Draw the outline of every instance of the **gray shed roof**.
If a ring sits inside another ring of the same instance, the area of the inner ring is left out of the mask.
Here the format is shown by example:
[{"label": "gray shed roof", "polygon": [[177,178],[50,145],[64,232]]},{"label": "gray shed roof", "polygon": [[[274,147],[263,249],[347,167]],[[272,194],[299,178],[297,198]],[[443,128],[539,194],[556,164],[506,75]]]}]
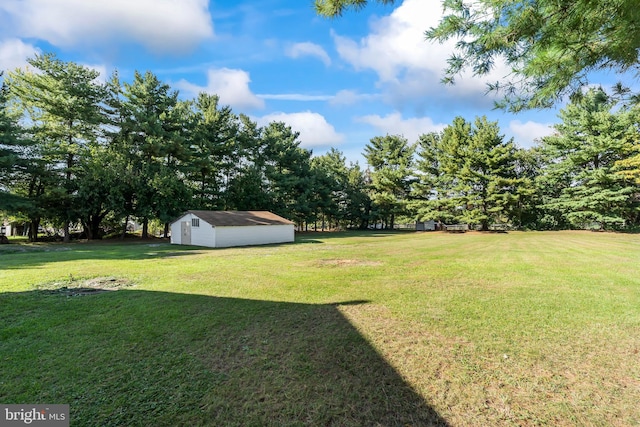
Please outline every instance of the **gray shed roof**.
[{"label": "gray shed roof", "polygon": [[268,211],[218,211],[196,210],[190,210],[185,213],[191,213],[213,226],[246,226],[269,225],[289,225],[294,223],[286,219]]}]

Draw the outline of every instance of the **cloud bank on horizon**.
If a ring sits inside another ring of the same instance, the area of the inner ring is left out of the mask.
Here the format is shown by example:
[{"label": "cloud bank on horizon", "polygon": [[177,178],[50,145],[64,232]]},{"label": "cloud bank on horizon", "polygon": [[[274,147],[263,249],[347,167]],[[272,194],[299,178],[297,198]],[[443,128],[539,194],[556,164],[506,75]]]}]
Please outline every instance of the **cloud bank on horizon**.
[{"label": "cloud bank on horizon", "polygon": [[205,92],[219,95],[221,104],[230,105],[236,112],[248,114],[261,125],[274,120],[283,121],[299,132],[302,145],[319,153],[334,146],[352,160],[358,160],[368,139],[381,134],[400,134],[414,142],[420,134],[441,130],[459,114],[469,120],[481,115],[500,121],[503,132],[522,146],[531,146],[535,140],[551,133],[556,111],[529,112],[516,116],[493,110],[493,99],[485,93],[487,82],[505,78],[509,69],[498,63],[490,75],[480,79],[467,74],[460,77],[455,86],[442,86],[439,78],[454,44],[432,44],[424,40],[424,31],[437,24],[442,14],[440,2],[405,0],[392,7],[375,6],[337,20],[327,20],[314,15],[310,1],[293,4],[284,0],[273,0],[259,5],[249,2],[194,0],[92,0],[4,0],[0,5],[0,18],[4,24],[0,30],[0,69],[9,70],[26,65],[26,59],[42,52],[53,52],[60,58],[91,66],[105,74],[117,69],[124,79],[135,70],[153,72],[187,98]]}]

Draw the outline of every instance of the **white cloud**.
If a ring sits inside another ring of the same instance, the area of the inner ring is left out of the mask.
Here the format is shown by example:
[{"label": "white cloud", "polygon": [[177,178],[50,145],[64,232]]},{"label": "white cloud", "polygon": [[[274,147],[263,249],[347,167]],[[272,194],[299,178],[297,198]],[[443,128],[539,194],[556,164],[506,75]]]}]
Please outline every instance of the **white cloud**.
[{"label": "white cloud", "polygon": [[411,143],[416,141],[420,135],[431,132],[438,132],[444,129],[448,125],[439,123],[434,123],[432,119],[428,117],[410,118],[404,119],[400,113],[394,112],[383,117],[376,115],[369,115],[357,118],[356,121],[369,124],[378,130],[381,134],[402,135]]},{"label": "white cloud", "polygon": [[98,82],[105,83],[109,77],[107,69],[107,66],[102,64],[81,64],[85,67],[92,69],[96,71],[100,74],[96,79]]},{"label": "white cloud", "polygon": [[[40,49],[30,44],[25,43],[21,40],[17,39],[9,39],[0,42],[0,71],[10,71],[19,68],[23,68],[28,66],[27,59],[32,58],[42,53]],[[94,70],[100,73],[99,77],[96,80],[102,83],[106,82],[108,76],[107,71],[107,66],[103,64],[80,64],[83,66]]]},{"label": "white cloud", "polygon": [[1,0],[0,11],[7,15],[13,31],[21,37],[37,38],[58,46],[73,46],[81,44],[105,44],[116,40],[135,41],[158,52],[182,52],[193,47],[201,41],[214,36],[208,0],[12,0]]},{"label": "white cloud", "polygon": [[288,48],[286,53],[290,57],[294,58],[298,58],[304,56],[310,56],[315,57],[319,59],[327,66],[331,65],[331,60],[329,56],[325,50],[321,46],[314,43],[308,42],[294,44]]},{"label": "white cloud", "polygon": [[262,99],[271,100],[299,101],[305,101],[303,102],[312,101],[329,101],[335,97],[332,95],[318,95],[298,94],[293,93],[289,94],[258,94],[257,96]]},{"label": "white cloud", "polygon": [[370,101],[381,98],[381,95],[377,94],[371,94],[361,93],[351,90],[342,90],[333,95],[321,95],[292,93],[286,94],[256,94],[259,98],[267,100],[301,101],[303,102],[316,101],[327,101],[332,105],[352,105],[362,101]]},{"label": "white cloud", "polygon": [[356,91],[350,90],[341,90],[330,100],[330,104],[335,105],[353,105],[361,101],[371,101],[380,98],[380,94],[366,94],[360,93]]},{"label": "white cloud", "polygon": [[221,105],[229,105],[235,109],[260,109],[264,108],[264,101],[253,93],[251,91],[249,87],[250,79],[249,73],[243,70],[237,69],[222,68],[220,69],[210,69],[207,74],[207,85],[203,87],[190,83],[185,80],[181,80],[174,85],[179,89],[191,95],[196,95],[200,92],[219,95]]},{"label": "white cloud", "polygon": [[288,113],[279,112],[266,115],[256,119],[257,123],[261,126],[264,126],[271,122],[283,122],[290,126],[295,131],[300,133],[301,146],[308,148],[325,146],[330,146],[344,142],[344,135],[337,133],[335,129],[321,114],[309,111],[304,112]]},{"label": "white cloud", "polygon": [[509,124],[509,130],[517,144],[523,147],[529,147],[533,146],[535,142],[546,136],[552,135],[555,131],[552,123],[541,123],[532,121],[522,122],[519,120],[512,120]]},{"label": "white cloud", "polygon": [[499,62],[490,75],[482,78],[474,78],[468,71],[458,78],[455,86],[443,86],[440,80],[447,65],[447,60],[454,50],[455,42],[451,40],[441,44],[433,43],[425,40],[424,31],[437,25],[442,17],[442,7],[439,1],[406,0],[390,14],[373,22],[370,33],[358,41],[332,33],[336,48],[341,58],[358,70],[373,70],[378,76],[378,83],[385,92],[387,100],[396,105],[430,96],[468,101],[473,98],[474,102],[485,95],[487,81],[494,81],[508,75],[508,69]]},{"label": "white cloud", "polygon": [[10,71],[16,68],[20,68],[26,66],[27,64],[26,60],[41,52],[39,49],[18,39],[7,39],[9,40],[0,41],[0,71]]}]

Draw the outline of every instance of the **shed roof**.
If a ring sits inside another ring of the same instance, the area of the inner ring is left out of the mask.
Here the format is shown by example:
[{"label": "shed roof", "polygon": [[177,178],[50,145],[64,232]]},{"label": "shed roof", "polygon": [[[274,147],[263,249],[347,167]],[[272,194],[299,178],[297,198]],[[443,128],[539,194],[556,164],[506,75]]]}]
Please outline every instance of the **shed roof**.
[{"label": "shed roof", "polygon": [[190,213],[205,221],[213,226],[247,226],[270,225],[289,225],[294,223],[269,211],[218,211],[196,210],[191,210],[186,213]]}]

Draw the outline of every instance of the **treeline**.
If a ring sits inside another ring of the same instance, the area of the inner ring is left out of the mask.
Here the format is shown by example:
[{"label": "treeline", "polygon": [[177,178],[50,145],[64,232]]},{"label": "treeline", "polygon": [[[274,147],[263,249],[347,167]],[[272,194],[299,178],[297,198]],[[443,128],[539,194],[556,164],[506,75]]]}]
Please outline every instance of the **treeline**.
[{"label": "treeline", "polygon": [[483,117],[471,122],[458,117],[440,133],[425,134],[414,144],[399,136],[375,137],[365,149],[365,155],[372,168],[371,196],[375,204],[385,213],[384,217],[392,226],[396,215],[409,215],[413,218],[438,220],[447,223],[467,223],[485,231],[495,224],[524,229],[565,229],[569,228],[634,229],[640,225],[640,109],[636,100],[626,98],[624,91],[610,97],[601,89],[592,89],[574,97],[569,105],[559,113],[561,122],[555,126],[555,133],[530,149],[518,149],[512,140],[505,140],[496,122],[489,122]]},{"label": "treeline", "polygon": [[474,224],[484,229],[496,223],[522,228],[543,229],[595,226],[605,228],[635,227],[639,224],[640,140],[638,108],[598,90],[591,90],[564,109],[556,133],[531,150],[520,149],[501,135],[497,124],[480,117],[472,123],[458,117],[442,132],[422,135],[415,144],[398,135],[374,137],[364,149],[368,169],[347,161],[337,149],[318,157],[300,146],[299,134],[279,121],[260,127],[248,117],[220,104],[216,95],[201,94],[195,99],[179,101],[177,93],[151,73],[135,73],[132,82],[121,82],[116,73],[105,83],[99,82],[97,71],[44,54],[29,60],[30,68],[10,72],[4,78],[0,99],[0,212],[29,224],[29,238],[34,241],[42,223],[58,228],[68,240],[72,227],[80,225],[89,239],[99,238],[106,233],[124,233],[130,220],[141,222],[146,236],[150,222],[167,224],[186,209],[269,210],[295,221],[300,229],[334,227],[365,228],[375,223],[391,229],[398,220],[433,220]]},{"label": "treeline", "polygon": [[131,83],[121,82],[115,73],[106,84],[100,82],[96,71],[71,62],[64,62],[51,55],[42,55],[29,60],[30,68],[8,73],[4,78],[0,99],[0,212],[29,224],[29,238],[35,241],[40,225],[47,224],[61,230],[67,240],[74,225],[81,225],[88,239],[98,238],[107,232],[125,231],[128,221],[134,219],[143,225],[143,235],[147,235],[150,221],[166,224],[187,209],[240,210],[270,210],[290,219],[304,227],[320,218],[335,225],[363,226],[362,219],[368,201],[363,173],[357,164],[347,166],[343,155],[335,150],[314,159],[311,151],[300,147],[299,134],[283,123],[275,121],[261,128],[248,117],[219,104],[217,96],[201,93],[195,100],[179,100],[176,92],[150,72],[143,74],[136,72]]}]

